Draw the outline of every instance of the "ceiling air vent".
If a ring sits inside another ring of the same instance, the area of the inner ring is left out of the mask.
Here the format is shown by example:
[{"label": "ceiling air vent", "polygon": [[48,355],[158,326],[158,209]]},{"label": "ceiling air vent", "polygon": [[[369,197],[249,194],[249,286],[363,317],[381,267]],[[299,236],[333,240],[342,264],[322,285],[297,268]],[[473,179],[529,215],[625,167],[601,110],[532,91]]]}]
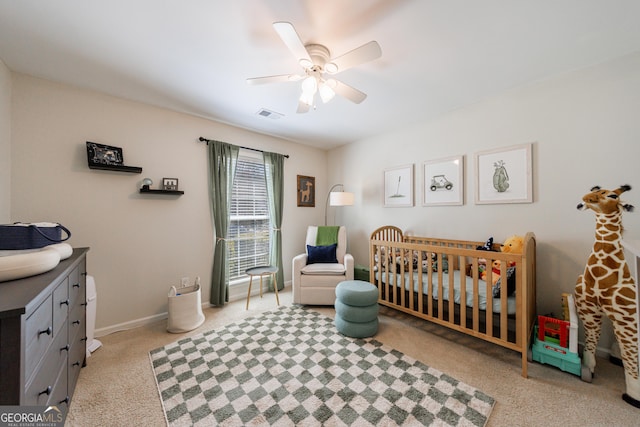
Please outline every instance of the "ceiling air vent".
[{"label": "ceiling air vent", "polygon": [[256,113],[256,114],[262,117],[264,117],[272,119],[278,119],[284,116],[283,114],[276,112],[263,108]]}]

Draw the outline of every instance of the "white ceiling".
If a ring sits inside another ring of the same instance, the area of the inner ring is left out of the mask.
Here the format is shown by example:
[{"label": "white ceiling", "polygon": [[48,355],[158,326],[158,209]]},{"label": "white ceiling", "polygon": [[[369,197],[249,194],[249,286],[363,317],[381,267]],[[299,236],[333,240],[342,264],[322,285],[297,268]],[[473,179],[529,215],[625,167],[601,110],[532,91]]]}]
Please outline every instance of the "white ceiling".
[{"label": "white ceiling", "polygon": [[[76,0],[0,0],[0,58],[11,70],[212,119],[318,147],[329,148],[432,118],[508,89],[640,51],[640,1],[636,0],[253,0],[118,0],[98,1]],[[336,75],[339,79],[369,95],[359,106],[339,97],[305,114],[296,114],[300,83],[293,82],[256,86],[246,85],[245,78],[302,72],[300,66],[271,26],[274,21],[291,21],[304,42],[326,45],[335,57],[374,39],[381,45],[383,57]],[[262,107],[285,115],[276,121],[256,114]]]}]

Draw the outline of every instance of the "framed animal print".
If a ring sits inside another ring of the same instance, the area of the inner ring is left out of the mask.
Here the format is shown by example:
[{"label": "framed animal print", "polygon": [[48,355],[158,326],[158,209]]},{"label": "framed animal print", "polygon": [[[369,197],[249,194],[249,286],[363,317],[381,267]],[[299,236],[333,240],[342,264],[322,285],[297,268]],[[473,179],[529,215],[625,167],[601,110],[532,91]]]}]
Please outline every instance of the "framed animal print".
[{"label": "framed animal print", "polygon": [[297,175],[297,207],[315,207],[315,177],[299,175]]}]

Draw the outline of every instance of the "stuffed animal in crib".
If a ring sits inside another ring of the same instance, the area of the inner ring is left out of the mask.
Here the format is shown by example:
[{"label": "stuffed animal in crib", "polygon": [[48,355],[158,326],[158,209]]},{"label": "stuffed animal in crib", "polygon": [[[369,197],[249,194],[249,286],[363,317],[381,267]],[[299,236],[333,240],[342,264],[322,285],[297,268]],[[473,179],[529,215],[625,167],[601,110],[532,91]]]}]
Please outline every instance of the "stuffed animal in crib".
[{"label": "stuffed animal in crib", "polygon": [[522,254],[523,250],[524,242],[524,238],[521,236],[514,235],[507,238],[501,246],[501,252],[508,253]]},{"label": "stuffed animal in crib", "polygon": [[616,338],[620,348],[625,373],[626,391],[622,396],[624,401],[640,409],[640,380],[638,366],[638,328],[637,305],[637,287],[626,262],[622,245],[622,212],[633,210],[633,206],[622,202],[620,198],[621,194],[632,188],[626,184],[614,190],[609,190],[596,187],[582,197],[582,202],[576,207],[580,210],[591,210],[595,213],[596,221],[595,240],[592,251],[588,258],[584,272],[579,276],[575,288],[575,305],[585,330],[585,346],[583,354],[583,369],[588,368],[592,375],[596,364],[595,353],[601,330],[603,315],[611,320]]},{"label": "stuffed animal in crib", "polygon": [[[495,285],[498,280],[500,279],[501,269],[501,261],[499,260],[493,260],[492,265],[491,272],[492,270],[492,285]],[[481,272],[480,278],[485,281],[487,280],[488,271],[486,269]]]},{"label": "stuffed animal in crib", "polygon": [[482,245],[477,246],[476,249],[477,250],[490,251],[494,251],[493,246],[493,237],[489,237],[487,241]]}]

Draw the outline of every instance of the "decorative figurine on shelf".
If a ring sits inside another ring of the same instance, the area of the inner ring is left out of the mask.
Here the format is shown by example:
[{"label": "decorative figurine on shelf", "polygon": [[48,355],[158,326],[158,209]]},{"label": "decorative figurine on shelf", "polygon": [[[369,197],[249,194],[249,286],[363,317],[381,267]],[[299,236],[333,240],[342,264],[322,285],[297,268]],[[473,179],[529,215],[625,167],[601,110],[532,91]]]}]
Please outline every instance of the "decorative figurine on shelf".
[{"label": "decorative figurine on shelf", "polygon": [[153,185],[153,181],[149,178],[144,178],[142,182],[142,189],[147,190],[149,190],[151,185]]},{"label": "decorative figurine on shelf", "polygon": [[582,202],[577,206],[579,210],[591,209],[596,214],[596,225],[595,242],[583,274],[579,276],[575,289],[576,307],[585,329],[585,347],[583,357],[583,370],[587,368],[592,376],[596,364],[595,353],[601,330],[603,313],[612,321],[616,338],[621,349],[621,354],[625,373],[626,391],[622,396],[624,401],[640,409],[640,379],[638,373],[638,337],[637,292],[635,283],[625,259],[621,240],[623,228],[622,223],[622,211],[633,211],[633,205],[623,203],[620,199],[621,194],[631,189],[630,185],[624,185],[615,190],[608,190],[595,187],[582,198]]}]

